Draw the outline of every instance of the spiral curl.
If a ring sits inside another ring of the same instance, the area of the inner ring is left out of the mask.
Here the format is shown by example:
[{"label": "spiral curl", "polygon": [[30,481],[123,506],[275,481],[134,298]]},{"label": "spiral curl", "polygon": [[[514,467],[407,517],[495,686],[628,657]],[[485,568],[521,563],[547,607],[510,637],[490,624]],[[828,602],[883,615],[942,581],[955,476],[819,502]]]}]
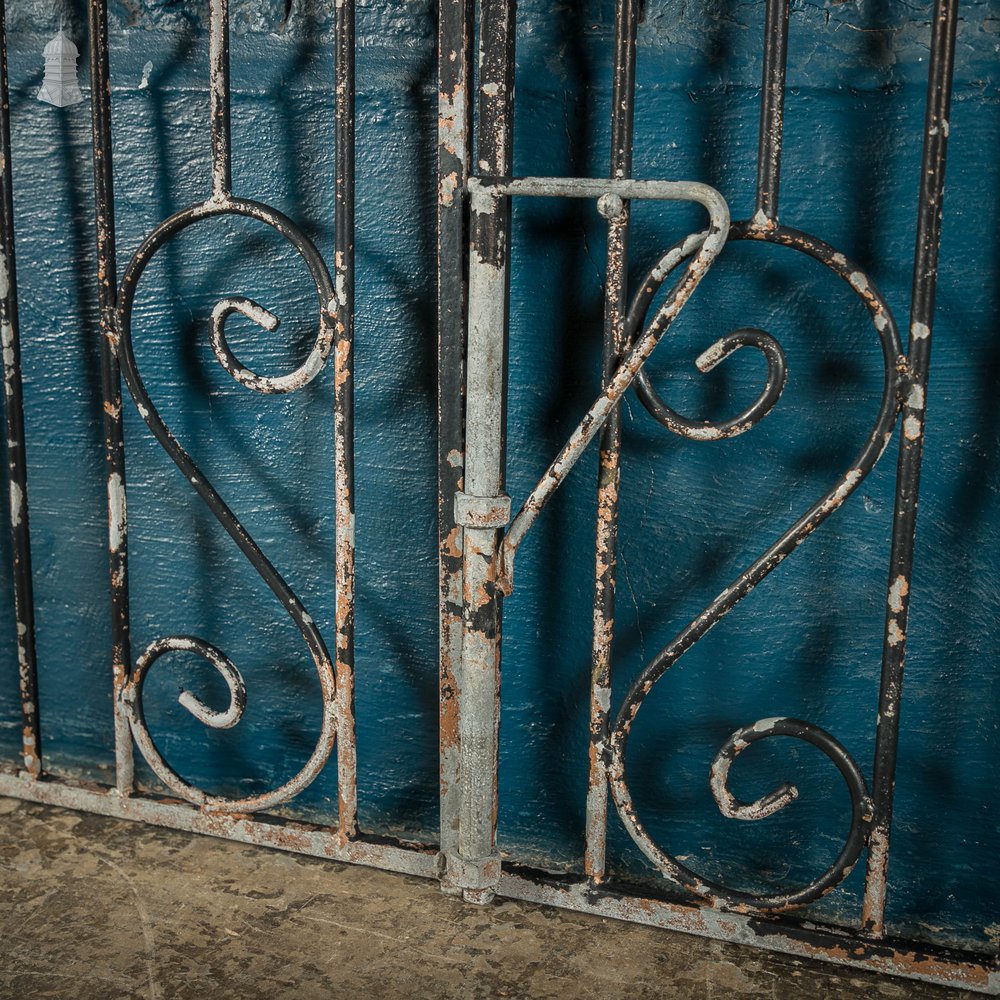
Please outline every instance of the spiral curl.
[{"label": "spiral curl", "polygon": [[[733,224],[728,240],[756,240],[789,247],[819,261],[847,283],[863,302],[880,340],[884,370],[883,393],[874,425],[848,471],[735,580],[650,661],[630,687],[611,728],[605,754],[609,783],[618,814],[633,840],[663,874],[695,894],[739,911],[773,912],[803,906],[828,892],[848,876],[868,838],[872,808],[865,779],[846,749],[829,734],[810,723],[792,719],[767,719],[737,731],[715,756],[709,782],[720,811],[730,819],[761,820],[788,806],[799,794],[795,786],[784,784],[752,803],[741,802],[728,789],[728,774],[733,761],[750,743],[781,734],[809,742],[823,752],[840,770],[851,797],[851,821],[842,850],[827,871],[804,886],[780,893],[752,893],[735,890],[700,876],[655,844],[638,815],[628,785],[625,760],[628,739],[634,720],[647,695],[672,665],[773,570],[854,492],[882,455],[891,438],[907,386],[906,363],[898,330],[886,301],[861,269],[828,245],[800,231],[782,226],[762,228],[748,222]],[[681,436],[704,440],[743,432],[763,417],[771,408],[780,347],[763,330],[733,332],[709,348],[707,361],[716,363],[739,346],[732,338],[743,336],[768,357],[768,385],[750,409],[734,420],[716,424],[691,422],[665,406],[646,381],[640,396],[656,418]],[[635,331],[665,275],[691,251],[685,246],[670,250],[654,268],[629,312]],[[752,410],[754,415],[747,427],[740,426]]]},{"label": "spiral curl", "polygon": [[213,711],[190,692],[182,692],[179,701],[193,716],[210,728],[230,728],[240,722],[246,703],[246,686],[238,669],[220,649],[195,636],[171,636],[154,640],[139,657],[121,696],[135,741],[154,774],[171,790],[190,802],[213,809],[244,813],[265,810],[292,798],[319,774],[332,752],[336,734],[335,677],[329,652],[310,614],[175,437],[158,412],[139,373],[133,349],[131,320],[133,303],[141,276],[156,253],[175,236],[200,220],[225,215],[243,216],[265,224],[290,242],[304,262],[316,288],[320,313],[317,335],[306,360],[290,374],[264,377],[243,366],[232,352],[225,337],[225,322],[235,311],[273,332],[280,322],[275,315],[243,295],[220,300],[212,312],[211,345],[219,362],[240,385],[260,393],[288,393],[304,387],[323,369],[334,343],[336,303],[331,279],[321,255],[308,238],[286,215],[255,201],[220,197],[183,209],[161,224],[136,251],[122,277],[114,323],[122,374],[137,409],[152,433],[289,614],[311,653],[319,678],[323,703],[321,730],[315,747],[301,771],[279,787],[256,796],[234,799],[211,795],[185,781],[164,759],[146,725],[142,703],[143,684],[154,663],[167,652],[185,651],[199,655],[221,674],[230,690],[230,704],[224,712]]},{"label": "spiral curl", "polygon": [[[784,352],[779,342],[768,332],[756,328],[748,327],[733,331],[716,341],[696,359],[695,366],[703,374],[709,372],[741,348],[754,348],[762,354],[767,364],[765,383],[756,400],[736,417],[721,421],[700,421],[690,419],[678,413],[667,404],[656,391],[645,368],[638,373],[633,384],[635,392],[649,413],[662,425],[679,436],[702,441],[726,439],[745,433],[767,416],[782,395],[787,379],[787,366]],[[625,327],[627,341],[632,344],[644,328],[650,306],[667,278],[692,253],[692,242],[699,246],[705,235],[701,233],[695,242],[690,237],[667,250],[643,279],[627,313]]]}]

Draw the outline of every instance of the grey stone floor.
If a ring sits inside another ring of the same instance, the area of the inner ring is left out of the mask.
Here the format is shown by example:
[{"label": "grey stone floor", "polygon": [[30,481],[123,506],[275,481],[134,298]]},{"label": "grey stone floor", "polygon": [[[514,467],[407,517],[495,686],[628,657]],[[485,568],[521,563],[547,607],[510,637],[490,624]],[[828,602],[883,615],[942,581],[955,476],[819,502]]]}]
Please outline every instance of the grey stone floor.
[{"label": "grey stone floor", "polygon": [[87,815],[0,799],[0,996],[14,998],[54,997],[81,1000],[224,998],[353,998],[357,1000],[461,998],[679,998],[769,997],[778,1000],[862,998],[956,998],[973,994],[850,971],[654,929],[507,901],[481,909],[442,895],[433,883]]}]

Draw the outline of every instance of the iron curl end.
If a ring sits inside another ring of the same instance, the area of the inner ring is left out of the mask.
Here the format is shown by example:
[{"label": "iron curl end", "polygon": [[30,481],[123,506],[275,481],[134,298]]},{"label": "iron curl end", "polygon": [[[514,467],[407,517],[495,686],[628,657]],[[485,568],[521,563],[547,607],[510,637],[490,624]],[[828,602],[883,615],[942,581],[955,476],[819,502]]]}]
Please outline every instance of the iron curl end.
[{"label": "iron curl end", "polygon": [[753,802],[746,802],[733,795],[728,786],[731,765],[746,748],[760,740],[776,736],[786,736],[802,740],[815,746],[835,764],[844,779],[851,800],[851,818],[845,841],[837,857],[825,871],[808,883],[775,892],[752,892],[735,889],[699,875],[655,843],[639,817],[628,788],[624,764],[624,750],[631,719],[627,716],[618,720],[612,730],[608,771],[611,790],[620,818],[637,845],[666,877],[715,905],[723,905],[738,912],[778,912],[798,908],[816,900],[840,884],[851,872],[867,841],[872,817],[872,803],[864,777],[848,751],[833,737],[818,726],[794,718],[768,718],[737,730],[717,753],[710,770],[710,788],[721,813],[728,818],[746,821],[758,821],[773,815],[793,802],[800,795],[795,785],[785,782]]},{"label": "iron curl end", "polygon": [[[191,692],[182,691],[178,702],[198,720],[212,729],[230,729],[241,720],[246,703],[246,685],[232,661],[216,647],[193,636],[173,636],[155,640],[138,659],[120,696],[135,742],[156,777],[179,796],[206,809],[236,813],[262,812],[291,799],[317,777],[332,752],[337,731],[336,682],[331,658],[317,627],[288,584],[165,423],[149,395],[138,368],[133,345],[132,308],[141,277],[158,250],[185,229],[207,218],[231,215],[246,217],[273,229],[292,245],[309,272],[317,293],[320,315],[318,331],[307,359],[291,373],[270,378],[247,369],[231,351],[225,333],[225,322],[236,312],[272,333],[280,324],[276,315],[245,296],[230,296],[217,303],[211,318],[211,346],[222,367],[243,387],[265,394],[290,393],[307,385],[323,368],[333,348],[337,302],[327,265],[312,242],[290,219],[264,204],[228,197],[186,207],[159,225],[132,256],[120,283],[114,321],[122,377],[146,425],[189,483],[285,609],[307,645],[318,674],[323,704],[322,726],[314,750],[301,769],[284,784],[254,796],[233,799],[210,794],[185,781],[162,757],[144,721],[141,688],[151,666],[168,651],[187,651],[199,655],[218,671],[229,687],[230,703],[223,712],[212,710]],[[124,492],[119,505],[124,512]]]},{"label": "iron curl end", "polygon": [[711,765],[710,774],[710,788],[721,813],[728,818],[749,821],[761,820],[775,814],[799,797],[798,787],[786,782],[752,802],[745,802],[732,794],[728,786],[731,766],[744,750],[757,741],[776,736],[786,736],[808,742],[825,754],[840,770],[852,799],[852,803],[858,807],[862,821],[870,820],[871,804],[866,783],[857,765],[842,744],[820,727],[798,719],[777,717],[764,719],[736,731],[719,750]]},{"label": "iron curl end", "polygon": [[[646,409],[655,419],[673,433],[691,440],[705,441],[722,440],[738,436],[751,429],[765,417],[777,403],[787,383],[787,361],[781,345],[770,333],[753,327],[744,327],[726,334],[704,351],[695,361],[695,367],[705,375],[741,348],[748,347],[758,350],[765,358],[767,365],[765,384],[754,402],[735,417],[722,421],[699,421],[685,417],[668,406],[653,387],[644,367],[634,379],[635,391]],[[643,329],[650,306],[669,274],[701,244],[705,234],[700,234],[697,240],[688,239],[676,245],[662,255],[640,284],[631,304],[626,321],[626,331],[630,341],[634,341]]]},{"label": "iron curl end", "polygon": [[[329,353],[331,334],[322,332],[306,360],[293,372],[280,376],[262,376],[243,365],[229,347],[225,332],[225,324],[228,317],[234,313],[245,316],[267,332],[274,332],[280,326],[280,319],[273,313],[245,296],[231,296],[217,303],[211,314],[211,345],[216,358],[222,366],[235,380],[248,389],[265,394],[285,394],[299,390],[311,382],[323,368]],[[320,322],[329,330],[330,322],[325,312]]]},{"label": "iron curl end", "polygon": [[193,692],[182,689],[177,701],[197,719],[210,728],[219,729],[233,728],[241,719],[247,702],[246,685],[238,669],[228,656],[212,644],[193,636],[171,636],[155,640],[137,660],[132,675],[132,705],[138,705],[141,698],[141,688],[151,667],[160,657],[169,652],[193,652],[213,666],[226,682],[230,696],[229,706],[222,712],[207,707]]}]

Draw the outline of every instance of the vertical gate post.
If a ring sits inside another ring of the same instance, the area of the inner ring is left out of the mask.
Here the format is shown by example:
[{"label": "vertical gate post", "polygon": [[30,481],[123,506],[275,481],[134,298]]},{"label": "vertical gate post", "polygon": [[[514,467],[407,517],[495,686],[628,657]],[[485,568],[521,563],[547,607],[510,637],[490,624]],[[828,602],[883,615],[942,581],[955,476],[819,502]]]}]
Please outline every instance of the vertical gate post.
[{"label": "vertical gate post", "polygon": [[[510,516],[510,499],[504,494],[507,340],[507,307],[510,210],[509,199],[483,190],[470,180],[469,303],[467,355],[464,489],[455,496],[455,523],[462,529],[462,560],[463,614],[459,700],[460,792],[458,855],[449,859],[448,882],[462,889],[465,900],[484,904],[492,899],[500,880],[500,860],[496,845],[501,614],[500,565],[502,530]],[[478,135],[477,164],[480,174],[508,177],[512,170],[515,4],[512,0],[482,0],[480,7],[478,78]]]},{"label": "vertical gate post", "polygon": [[500,860],[496,845],[500,656],[502,595],[499,584],[502,531],[510,516],[510,498],[504,494],[504,438],[506,378],[506,294],[508,275],[503,227],[504,200],[472,185],[469,284],[470,304],[466,390],[465,489],[455,496],[455,520],[462,530],[463,621],[459,705],[461,801],[457,858],[450,861],[449,881],[462,888],[465,900],[485,904],[493,898],[500,876]]},{"label": "vertical gate post", "polygon": [[469,317],[466,421],[465,490],[455,495],[455,519],[463,533],[463,625],[459,725],[462,799],[459,820],[459,855],[449,876],[469,902],[487,903],[492,899],[501,874],[496,839],[500,660],[502,597],[498,584],[502,531],[510,516],[510,500],[503,492],[503,471],[506,345],[505,340],[507,271],[503,240],[494,239],[502,202],[478,189],[472,201],[472,233],[469,277],[471,302],[481,304]]},{"label": "vertical gate post", "polygon": [[24,773],[34,779],[42,775],[41,740],[39,716],[31,553],[28,508],[22,376],[15,251],[8,74],[7,64],[6,3],[0,0],[0,337],[4,390],[4,426],[6,434],[6,462],[8,478],[9,522],[20,698],[22,714],[22,759]]},{"label": "vertical gate post", "polygon": [[128,544],[124,436],[118,335],[115,320],[118,281],[117,272],[114,209],[114,175],[112,159],[111,113],[107,0],[91,0],[89,7],[90,64],[98,288],[104,445],[107,484],[109,565],[111,582],[111,624],[116,770],[116,789],[122,797],[134,792],[134,770],[132,737],[123,696],[132,670],[128,575]]},{"label": "vertical gate post", "polygon": [[[608,808],[608,787],[606,765],[601,752],[609,736],[613,634],[614,630],[619,493],[621,470],[621,409],[616,405],[601,431],[598,472],[594,610],[593,622],[590,721],[590,763],[586,805],[585,873],[596,885],[605,875],[605,848]],[[628,345],[625,327],[628,284],[628,245],[630,210],[627,200],[600,202],[607,210],[608,234],[604,305],[604,332],[602,358],[602,389],[606,389],[625,355]],[[621,0],[616,7],[615,47],[611,121],[611,178],[618,180],[631,176],[636,54],[635,48],[639,9],[638,0]]]},{"label": "vertical gate post", "polygon": [[459,698],[462,637],[462,529],[455,520],[455,496],[464,486],[464,364],[467,292],[465,255],[467,244],[465,192],[471,159],[471,87],[473,0],[440,0],[438,27],[438,259],[437,290],[438,312],[438,533],[439,555],[439,735],[441,889],[448,894],[461,894],[461,888],[451,882],[448,859],[457,853],[461,805],[459,719]]},{"label": "vertical gate post", "polygon": [[902,693],[925,419],[925,407],[938,271],[946,158],[959,0],[936,0],[933,14],[912,286],[908,351],[908,386],[902,410],[902,432],[900,440],[876,737],[873,788],[874,816],[870,835],[862,923],[865,932],[876,939],[884,936],[889,853]]}]

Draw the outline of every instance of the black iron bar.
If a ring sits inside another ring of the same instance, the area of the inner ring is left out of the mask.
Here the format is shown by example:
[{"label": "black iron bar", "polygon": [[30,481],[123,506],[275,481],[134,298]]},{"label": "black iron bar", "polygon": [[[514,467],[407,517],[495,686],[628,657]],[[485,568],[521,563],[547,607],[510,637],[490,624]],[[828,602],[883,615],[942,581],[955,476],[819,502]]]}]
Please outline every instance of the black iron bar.
[{"label": "black iron bar", "polygon": [[[589,734],[589,778],[586,810],[585,873],[595,883],[604,877],[608,790],[605,762],[601,750],[608,740],[615,602],[621,445],[621,407],[618,403],[609,416],[601,434],[598,469],[595,584]],[[600,202],[608,223],[602,364],[602,389],[606,390],[628,347],[625,325],[627,302],[629,203],[621,198],[608,198]],[[616,8],[614,72],[612,92],[610,177],[619,180],[631,177],[635,87],[636,41],[639,0],[619,0]]]},{"label": "black iron bar", "polygon": [[355,168],[355,0],[338,0],[335,9],[335,125],[336,129],[334,286],[336,299],[334,357],[335,425],[335,474],[336,634],[335,638],[339,828],[342,840],[355,836],[357,825],[357,778],[354,710],[355,582],[354,415]]},{"label": "black iron bar", "polygon": [[0,0],[0,156],[2,163],[0,182],[0,333],[3,354],[4,406],[7,441],[6,445],[12,566],[20,697],[23,721],[22,736],[22,757],[25,773],[36,779],[42,772],[41,745],[36,663],[34,608],[27,483],[27,477],[15,249],[5,0]]},{"label": "black iron bar", "polygon": [[[439,688],[440,848],[445,859],[455,855],[458,845],[460,801],[459,696],[462,631],[462,532],[455,519],[454,504],[456,494],[463,489],[464,443],[465,322],[467,302],[465,251],[467,244],[467,214],[464,196],[471,158],[471,76],[474,9],[473,0],[440,0],[438,30],[438,182],[437,219],[438,453],[439,635]],[[446,863],[442,878],[444,891],[454,891]]]},{"label": "black iron bar", "polygon": [[232,186],[231,165],[230,78],[229,47],[229,23],[228,0],[212,0],[210,20],[210,107],[213,198],[224,200],[230,195]]},{"label": "black iron bar", "polygon": [[96,227],[104,437],[108,508],[112,622],[111,627],[115,730],[116,782],[119,794],[130,795],[134,786],[132,741],[125,707],[121,698],[131,670],[127,543],[126,487],[121,383],[115,313],[117,298],[117,273],[115,239],[110,90],[108,59],[107,0],[91,0],[89,8],[90,64]]},{"label": "black iron bar", "polygon": [[753,222],[765,226],[777,222],[784,107],[784,97],[788,42],[789,0],[767,0],[765,7],[763,66],[755,213]]},{"label": "black iron bar", "polygon": [[958,0],[936,0],[932,25],[910,317],[906,379],[903,388],[902,429],[899,452],[880,691],[873,782],[874,817],[870,837],[862,920],[863,929],[874,938],[884,936],[887,876],[908,619],[912,587],[913,557],[924,432],[925,410],[940,245],[943,196],[953,71]]}]

